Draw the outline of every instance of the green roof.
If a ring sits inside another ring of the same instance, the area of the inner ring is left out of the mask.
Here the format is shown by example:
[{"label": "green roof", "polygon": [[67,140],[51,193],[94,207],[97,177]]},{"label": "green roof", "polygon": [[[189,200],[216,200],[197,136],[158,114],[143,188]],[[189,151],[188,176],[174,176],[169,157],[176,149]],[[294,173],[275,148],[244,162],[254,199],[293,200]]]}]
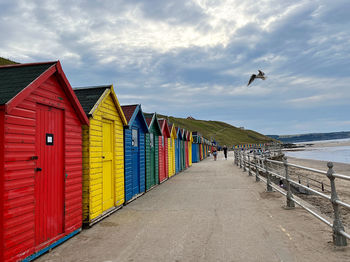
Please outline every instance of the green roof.
[{"label": "green roof", "polygon": [[57,62],[51,62],[49,63],[41,63],[24,65],[6,66],[0,66],[0,105],[6,104],[9,101],[24,89],[35,80],[49,68]]},{"label": "green roof", "polygon": [[112,85],[107,85],[105,86],[99,86],[85,87],[81,87],[75,88],[73,89],[78,99],[81,104],[83,109],[87,116],[89,113],[94,106],[107,88],[110,89]]}]

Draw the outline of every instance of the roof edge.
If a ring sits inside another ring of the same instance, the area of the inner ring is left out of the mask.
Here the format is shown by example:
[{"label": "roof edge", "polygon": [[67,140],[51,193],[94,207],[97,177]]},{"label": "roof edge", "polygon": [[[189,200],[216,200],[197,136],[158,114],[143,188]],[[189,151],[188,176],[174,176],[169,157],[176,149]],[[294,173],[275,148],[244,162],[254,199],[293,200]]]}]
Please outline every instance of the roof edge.
[{"label": "roof edge", "polygon": [[130,118],[128,126],[131,127],[133,123],[133,122],[136,118],[138,113],[140,112],[144,123],[144,125],[146,128],[146,133],[150,132],[149,131],[149,128],[144,115],[142,111],[141,104],[132,104],[134,105],[126,105],[129,106],[134,106],[136,105],[136,107],[131,118]]},{"label": "roof edge", "polygon": [[0,65],[1,68],[14,67],[18,67],[29,66],[36,65],[51,64],[55,64],[59,62],[59,60],[55,61],[41,62],[30,63],[26,63],[14,64],[4,65]]},{"label": "roof edge", "polygon": [[113,87],[113,84],[108,84],[106,85],[91,86],[79,87],[74,87],[73,90],[85,90],[90,89],[105,88],[109,88]]},{"label": "roof edge", "polygon": [[114,90],[114,87],[112,83],[111,87],[111,91],[112,97],[116,105],[117,109],[119,112],[123,125],[126,126],[128,125],[126,118],[120,104],[116,94]]},{"label": "roof edge", "polygon": [[[103,101],[110,93],[112,91],[110,91],[111,89],[106,87],[104,91],[100,97],[98,99],[94,105],[91,109],[88,114],[89,116],[94,117],[94,115],[97,110],[99,106]],[[74,89],[77,90],[79,89]]]}]

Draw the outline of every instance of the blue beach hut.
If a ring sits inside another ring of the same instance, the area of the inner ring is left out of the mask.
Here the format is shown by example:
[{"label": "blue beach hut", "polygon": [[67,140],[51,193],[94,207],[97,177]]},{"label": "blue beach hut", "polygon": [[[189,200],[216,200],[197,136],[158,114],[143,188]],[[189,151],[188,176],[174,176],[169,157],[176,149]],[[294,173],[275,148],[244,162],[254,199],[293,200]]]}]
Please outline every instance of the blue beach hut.
[{"label": "blue beach hut", "polygon": [[181,145],[181,159],[180,163],[181,165],[181,169],[184,170],[186,169],[186,152],[185,145],[187,138],[187,131],[185,129],[181,129],[182,136]]},{"label": "blue beach hut", "polygon": [[195,163],[199,162],[200,161],[200,157],[199,152],[200,148],[199,146],[200,136],[197,131],[193,131],[195,132],[192,132],[193,139],[192,150],[192,162]]},{"label": "blue beach hut", "polygon": [[181,162],[181,149],[182,133],[180,128],[178,127],[176,127],[176,134],[177,138],[175,140],[175,155],[176,169],[176,173],[180,173],[178,172],[182,171]]},{"label": "blue beach hut", "polygon": [[129,202],[136,198],[145,192],[145,137],[148,132],[148,127],[146,121],[142,112],[141,105],[126,105],[122,106],[122,108],[128,124],[124,129],[124,140],[125,176],[125,202]]}]

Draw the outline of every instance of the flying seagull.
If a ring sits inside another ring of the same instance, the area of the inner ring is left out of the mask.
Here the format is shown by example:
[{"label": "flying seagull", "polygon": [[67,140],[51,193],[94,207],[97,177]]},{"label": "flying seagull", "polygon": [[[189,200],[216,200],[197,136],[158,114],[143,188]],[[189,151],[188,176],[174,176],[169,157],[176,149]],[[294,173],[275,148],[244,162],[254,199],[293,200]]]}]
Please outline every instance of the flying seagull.
[{"label": "flying seagull", "polygon": [[266,79],[265,74],[265,73],[260,70],[257,71],[259,72],[258,75],[254,74],[252,74],[249,81],[247,85],[248,86],[257,78],[259,78],[263,80],[264,80]]}]

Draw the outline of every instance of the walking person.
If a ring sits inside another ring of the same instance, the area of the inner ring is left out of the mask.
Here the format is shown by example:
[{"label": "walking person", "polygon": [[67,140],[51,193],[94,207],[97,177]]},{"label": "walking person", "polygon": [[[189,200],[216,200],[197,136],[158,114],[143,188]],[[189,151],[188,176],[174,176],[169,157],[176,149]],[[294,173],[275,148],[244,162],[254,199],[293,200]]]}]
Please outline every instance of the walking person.
[{"label": "walking person", "polygon": [[214,157],[214,161],[216,161],[217,157],[217,151],[216,147],[213,147],[212,149],[212,153]]},{"label": "walking person", "polygon": [[227,150],[228,150],[226,145],[224,145],[223,148],[225,159],[226,161],[227,159]]}]

